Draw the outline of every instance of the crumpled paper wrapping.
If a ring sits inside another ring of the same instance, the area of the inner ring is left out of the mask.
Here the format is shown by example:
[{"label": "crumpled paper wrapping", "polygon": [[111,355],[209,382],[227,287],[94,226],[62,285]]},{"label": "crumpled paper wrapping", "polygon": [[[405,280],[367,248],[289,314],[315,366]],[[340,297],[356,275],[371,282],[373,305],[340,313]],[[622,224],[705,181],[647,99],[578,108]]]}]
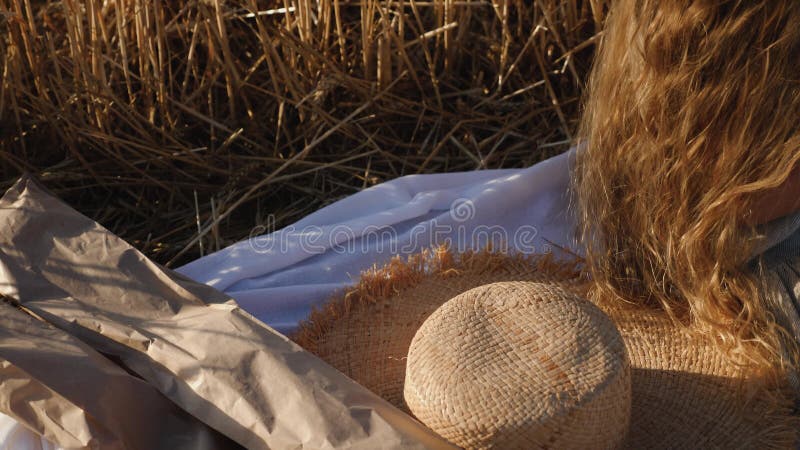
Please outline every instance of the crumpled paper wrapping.
[{"label": "crumpled paper wrapping", "polygon": [[182,410],[141,379],[133,376],[79,340],[5,302],[0,303],[0,410],[10,413],[17,420],[55,444],[68,448],[94,448],[111,450],[133,448],[202,450],[231,447],[235,444]]},{"label": "crumpled paper wrapping", "polygon": [[[207,286],[196,283],[154,263],[94,221],[83,216],[49,194],[30,177],[24,177],[0,199],[0,292],[61,331],[60,337],[90,355],[91,348],[112,358],[194,417],[248,449],[321,448],[452,448],[427,428],[240,309],[233,300]],[[31,419],[34,430],[43,429],[59,442],[74,438],[71,433],[85,433],[76,442],[83,444],[87,438],[102,439],[103,429],[95,429],[79,412],[105,420],[116,408],[97,408],[90,413],[85,405],[101,403],[96,394],[77,385],[66,388],[55,383],[61,372],[57,370],[42,379],[40,393],[48,389],[69,399],[63,391],[82,396],[88,403],[74,403],[78,410],[51,410],[70,430]],[[120,432],[110,439],[120,439],[121,448],[147,448],[125,433],[145,427],[139,422],[147,418],[149,408],[142,403],[130,408],[129,422],[120,424]],[[2,412],[17,417],[29,406],[32,393],[19,392],[14,383],[3,383],[0,392]],[[115,391],[107,393],[108,400],[125,408],[138,400],[118,397]],[[52,351],[48,356],[55,361],[65,357],[65,351]],[[65,333],[87,344],[82,347]],[[40,355],[42,365],[53,364]],[[4,319],[11,320],[21,317],[17,314]]]}]

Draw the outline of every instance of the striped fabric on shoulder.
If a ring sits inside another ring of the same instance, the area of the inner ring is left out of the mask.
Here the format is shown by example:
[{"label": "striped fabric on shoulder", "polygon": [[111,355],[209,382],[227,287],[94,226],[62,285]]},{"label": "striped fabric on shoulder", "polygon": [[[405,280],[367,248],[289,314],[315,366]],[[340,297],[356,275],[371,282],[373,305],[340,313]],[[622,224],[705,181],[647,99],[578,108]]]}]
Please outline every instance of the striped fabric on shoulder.
[{"label": "striped fabric on shoulder", "polygon": [[797,244],[800,244],[800,235],[797,230],[800,230],[800,212],[780,218],[758,227],[758,232],[765,237],[756,246],[752,253],[753,258],[763,255],[770,260],[783,259],[787,256],[797,255]]},{"label": "striped fabric on shoulder", "polygon": [[[763,287],[764,297],[775,317],[777,322],[789,332],[794,339],[800,341],[800,231],[795,231],[792,235],[776,245],[762,255]],[[800,412],[800,374],[795,370],[789,374],[789,381],[797,399],[795,409]],[[788,353],[783,356],[788,359]]]}]

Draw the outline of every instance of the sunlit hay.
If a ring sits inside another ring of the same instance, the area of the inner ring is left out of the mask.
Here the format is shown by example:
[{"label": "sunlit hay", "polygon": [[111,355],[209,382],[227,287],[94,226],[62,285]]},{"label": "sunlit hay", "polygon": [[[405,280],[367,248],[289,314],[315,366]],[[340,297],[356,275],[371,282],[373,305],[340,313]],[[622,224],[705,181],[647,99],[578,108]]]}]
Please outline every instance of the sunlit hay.
[{"label": "sunlit hay", "polygon": [[257,224],[262,231],[287,225],[321,206],[368,186],[406,174],[525,166],[567,149],[577,121],[578,105],[606,2],[598,0],[472,1],[451,0],[393,1],[202,1],[86,0],[56,1],[0,0],[0,182],[6,187],[23,171],[32,172],[57,194],[161,262],[176,265],[246,237]]}]

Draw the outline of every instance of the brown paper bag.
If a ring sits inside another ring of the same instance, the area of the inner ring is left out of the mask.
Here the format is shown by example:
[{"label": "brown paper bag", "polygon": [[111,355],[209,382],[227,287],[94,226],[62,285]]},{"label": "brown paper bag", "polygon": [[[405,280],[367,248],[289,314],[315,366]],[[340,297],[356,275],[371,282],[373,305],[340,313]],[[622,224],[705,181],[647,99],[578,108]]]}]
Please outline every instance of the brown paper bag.
[{"label": "brown paper bag", "polygon": [[69,448],[123,449],[211,449],[233,447],[237,445],[183,411],[142,380],[131,375],[77,339],[29,315],[4,301],[0,301],[0,410],[56,445]]},{"label": "brown paper bag", "polygon": [[51,196],[30,178],[23,178],[0,199],[0,292],[17,300],[26,308],[102,352],[114,356],[183,409],[247,448],[304,448],[325,449],[352,448],[451,448],[430,430],[237,307],[234,301],[218,292],[161,268],[112,233]]}]

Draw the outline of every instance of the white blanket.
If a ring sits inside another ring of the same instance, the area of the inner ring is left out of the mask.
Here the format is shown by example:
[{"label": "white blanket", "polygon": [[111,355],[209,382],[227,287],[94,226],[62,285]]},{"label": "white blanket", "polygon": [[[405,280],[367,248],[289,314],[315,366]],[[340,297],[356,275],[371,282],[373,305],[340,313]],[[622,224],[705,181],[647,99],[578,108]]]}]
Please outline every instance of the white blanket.
[{"label": "white blanket", "polygon": [[569,176],[569,164],[574,154],[573,150],[527,168],[406,176],[377,185],[332,204],[283,229],[269,233],[257,228],[250,238],[178,268],[178,272],[223,291],[237,300],[242,307],[278,331],[289,332],[307,315],[312,306],[320,304],[337,290],[352,284],[362,270],[385,262],[395,255],[407,255],[428,247],[448,244],[456,250],[481,247],[491,240],[496,245],[505,243],[510,249],[527,253],[548,251],[552,244],[574,250],[574,221],[567,212]]}]

